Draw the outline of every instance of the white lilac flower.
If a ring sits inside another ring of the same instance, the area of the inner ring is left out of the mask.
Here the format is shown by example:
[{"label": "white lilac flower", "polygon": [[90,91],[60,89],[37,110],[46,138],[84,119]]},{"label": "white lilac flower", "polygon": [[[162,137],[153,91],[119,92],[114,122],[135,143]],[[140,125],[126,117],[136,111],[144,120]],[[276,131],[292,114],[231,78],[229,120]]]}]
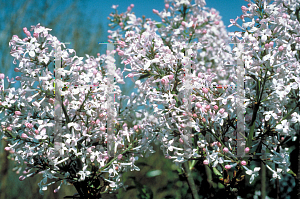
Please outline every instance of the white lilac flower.
[{"label": "white lilac flower", "polygon": [[261,168],[259,167],[255,167],[253,171],[249,169],[245,166],[243,166],[246,170],[246,174],[251,175],[250,180],[250,184],[252,184],[254,180],[259,174],[259,172]]},{"label": "white lilac flower", "polygon": [[290,127],[288,126],[290,126],[289,122],[285,119],[286,120],[283,120],[280,124],[276,126],[276,131],[278,131],[282,133],[282,135],[289,135]]}]

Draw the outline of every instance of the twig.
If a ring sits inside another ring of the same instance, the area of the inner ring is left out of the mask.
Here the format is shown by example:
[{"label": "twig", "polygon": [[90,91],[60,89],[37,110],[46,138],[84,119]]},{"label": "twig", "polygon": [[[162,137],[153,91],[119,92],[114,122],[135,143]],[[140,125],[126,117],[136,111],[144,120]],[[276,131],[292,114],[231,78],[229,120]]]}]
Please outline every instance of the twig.
[{"label": "twig", "polygon": [[193,198],[195,199],[199,199],[198,193],[196,187],[192,176],[187,162],[186,162],[183,164],[187,179],[189,186],[192,192]]}]

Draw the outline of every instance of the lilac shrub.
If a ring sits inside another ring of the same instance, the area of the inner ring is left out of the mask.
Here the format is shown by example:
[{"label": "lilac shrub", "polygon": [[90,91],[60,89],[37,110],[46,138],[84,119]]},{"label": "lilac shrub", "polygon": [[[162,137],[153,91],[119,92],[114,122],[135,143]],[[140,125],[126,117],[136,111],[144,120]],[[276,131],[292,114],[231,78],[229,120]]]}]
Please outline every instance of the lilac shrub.
[{"label": "lilac shrub", "polygon": [[[54,137],[54,75],[47,67],[54,60],[54,46],[60,42],[48,33],[48,29],[41,26],[32,27],[33,35],[24,27],[26,38],[22,40],[15,35],[9,44],[12,48],[11,54],[21,63],[14,71],[23,73],[15,79],[21,82],[21,88],[4,88],[4,74],[0,75],[2,80],[1,111],[5,111],[5,116],[2,120],[3,137],[11,143],[8,148],[14,160],[18,162],[21,168],[25,167],[29,174],[19,178],[22,180],[37,173],[42,173],[44,178],[39,185],[42,191],[47,188],[47,179],[56,179],[52,182],[73,183],[83,196],[88,190],[80,192],[80,187],[93,188],[96,182],[100,182],[101,192],[122,186],[120,178],[122,171],[139,170],[133,163],[142,154],[149,155],[153,150],[150,144],[153,140],[160,145],[165,157],[171,159],[188,173],[199,162],[212,170],[226,188],[235,188],[239,181],[243,180],[246,174],[250,176],[250,184],[258,176],[261,168],[256,166],[253,171],[249,165],[258,159],[272,172],[272,179],[280,179],[286,172],[295,175],[290,169],[289,150],[284,144],[299,132],[299,38],[299,9],[287,1],[248,1],[248,6],[242,6],[242,15],[231,21],[232,25],[239,27],[242,31],[228,34],[216,9],[206,9],[204,0],[188,1],[166,0],[164,11],[153,10],[161,19],[160,23],[147,18],[137,18],[132,11],[134,4],[130,5],[125,13],[118,14],[117,5],[112,6],[116,13],[110,14],[109,42],[117,43],[116,51],[125,66],[123,71],[119,69],[114,72],[117,83],[124,83],[123,73],[128,72],[127,78],[131,78],[138,90],[130,96],[123,96],[119,87],[113,83],[114,93],[121,99],[129,99],[126,108],[121,110],[121,103],[115,102],[114,117],[116,130],[114,136],[114,157],[109,156],[106,130],[107,116],[108,73],[114,64],[113,52],[97,57],[88,56],[84,64],[81,57],[77,57],[73,49],[62,50],[62,69],[55,71],[64,77],[64,84],[73,88],[64,87],[61,93],[63,101],[62,105],[63,153],[55,154]],[[238,81],[236,67],[241,61],[245,69],[245,86],[246,90],[244,111],[237,113],[239,93],[235,87]],[[245,112],[245,131],[242,156],[238,156],[237,141],[238,130],[236,118]],[[187,178],[194,197],[198,197],[192,178]],[[89,81],[93,86],[90,90],[75,85],[85,85]],[[232,51],[229,45],[230,41],[236,43]],[[147,106],[152,107],[153,113],[146,111]],[[233,171],[233,176],[229,178],[228,171]],[[146,108],[137,111],[138,105]],[[130,121],[134,126],[126,126]],[[16,82],[8,79],[10,84]],[[240,26],[238,19],[243,20]]]},{"label": "lilac shrub", "polygon": [[[289,172],[294,173],[290,170],[289,149],[284,147],[286,142],[291,139],[295,140],[296,132],[299,132],[299,79],[299,30],[300,26],[295,3],[277,0],[278,1],[248,1],[248,5],[242,7],[243,14],[238,18],[242,20],[242,25],[238,25],[237,20],[231,20],[231,24],[243,29],[240,33],[240,38],[236,38],[237,42],[243,45],[244,50],[243,57],[245,61],[247,102],[246,103],[246,131],[249,132],[247,142],[247,147],[251,147],[261,154],[260,159],[273,174],[273,178],[282,178],[282,174]],[[232,55],[236,56],[239,51],[239,44]],[[245,167],[248,174],[254,173]],[[245,22],[247,18],[250,22]]]},{"label": "lilac shrub", "polygon": [[[263,1],[249,2],[248,7],[242,6],[243,14],[235,20],[231,20],[232,25],[239,27],[243,31],[227,34],[219,16],[214,9],[206,9],[204,1],[196,1],[192,6],[191,1],[165,1],[165,8],[162,12],[153,9],[154,13],[161,17],[161,22],[138,18],[132,12],[133,5],[129,6],[125,13],[118,14],[117,10],[110,15],[113,30],[109,30],[109,41],[119,43],[118,53],[121,57],[123,63],[130,66],[123,70],[131,73],[127,76],[134,80],[139,93],[145,94],[152,105],[157,122],[153,124],[153,128],[158,129],[159,133],[158,139],[162,145],[162,149],[166,157],[171,159],[180,164],[192,160],[199,160],[213,168],[214,173],[223,179],[224,171],[235,168],[236,172],[242,170],[251,176],[251,184],[260,168],[249,169],[249,165],[259,154],[259,158],[273,174],[273,179],[280,178],[282,174],[289,172],[294,175],[290,168],[288,148],[283,148],[288,139],[293,138],[299,129],[299,108],[299,64],[299,37],[297,33],[299,26],[298,16],[294,4],[282,1]],[[242,59],[246,74],[246,94],[245,105],[246,121],[245,152],[242,157],[237,157],[235,137],[237,133],[236,112],[236,90],[227,85],[225,92],[217,89],[220,83],[236,83],[237,77],[234,68],[226,67],[227,62],[237,64],[238,59]],[[231,41],[237,43],[231,52],[228,46],[229,40],[228,35],[232,36]],[[191,75],[185,70],[189,62],[192,66]],[[190,168],[194,166],[196,161],[191,161]],[[243,21],[242,26],[237,23],[238,19]],[[190,88],[191,96],[185,94]],[[186,104],[191,104],[190,109],[186,108]],[[190,84],[184,84],[188,79]],[[226,185],[230,182],[222,181]],[[226,81],[213,81],[222,79]],[[247,17],[251,20],[246,22]]]},{"label": "lilac shrub", "polygon": [[[32,26],[31,30],[23,29],[27,37],[21,39],[15,34],[9,44],[11,48],[11,54],[14,58],[14,64],[20,63],[14,70],[22,74],[15,79],[21,82],[21,87],[17,89],[9,86],[17,81],[9,80],[8,88],[4,85],[4,74],[1,74],[1,104],[0,109],[5,115],[1,120],[3,132],[2,138],[10,143],[5,150],[11,151],[10,155],[18,164],[18,171],[24,170],[25,175],[20,176],[20,181],[36,174],[43,174],[43,179],[39,184],[41,195],[51,183],[60,183],[56,191],[64,184],[74,184],[81,196],[85,196],[88,192],[96,195],[100,192],[108,192],[123,185],[120,179],[122,172],[139,169],[134,163],[143,152],[152,153],[152,147],[149,145],[153,135],[147,122],[143,118],[148,117],[143,110],[132,113],[138,103],[142,103],[142,98],[138,96],[134,98],[123,96],[117,83],[124,83],[123,76],[120,69],[114,71],[116,82],[113,87],[113,91],[117,98],[129,98],[126,108],[121,110],[119,102],[115,102],[113,112],[115,119],[114,123],[115,129],[113,136],[114,141],[113,156],[108,153],[108,147],[107,130],[108,115],[107,98],[109,93],[107,73],[114,65],[113,52],[106,52],[109,54],[95,57],[87,55],[87,59],[83,62],[83,57],[78,57],[73,49],[65,49],[61,50],[62,67],[55,72],[63,77],[63,87],[61,91],[62,111],[60,118],[62,130],[61,136],[55,134],[55,117],[54,112],[55,100],[55,83],[60,80],[54,80],[54,71],[49,70],[55,59],[55,49],[57,45],[62,45],[56,37],[47,33],[52,30],[39,25]],[[140,121],[139,125],[132,127],[127,126],[127,118],[130,113],[133,121]],[[58,144],[63,149],[59,152],[55,147],[55,140],[62,139]]]}]

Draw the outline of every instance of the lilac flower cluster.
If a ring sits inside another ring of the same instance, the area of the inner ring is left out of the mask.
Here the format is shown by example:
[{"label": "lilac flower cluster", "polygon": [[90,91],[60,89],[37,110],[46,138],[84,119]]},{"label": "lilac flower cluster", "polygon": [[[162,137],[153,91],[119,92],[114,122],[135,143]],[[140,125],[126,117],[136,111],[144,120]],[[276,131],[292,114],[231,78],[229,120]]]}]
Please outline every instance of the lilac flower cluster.
[{"label": "lilac flower cluster", "polygon": [[[253,172],[244,165],[249,164],[249,156],[243,156],[242,162],[236,155],[236,143],[234,137],[238,134],[235,121],[237,106],[235,99],[237,93],[235,89],[228,88],[222,93],[214,80],[226,80],[217,82],[236,84],[237,77],[234,68],[228,68],[227,62],[231,63],[241,59],[245,65],[246,81],[246,96],[245,103],[247,142],[244,155],[251,149],[252,155],[261,145],[260,158],[274,174],[274,178],[280,178],[281,174],[287,172],[293,173],[289,170],[290,163],[286,154],[287,148],[282,149],[283,144],[290,138],[294,140],[295,133],[299,130],[299,84],[299,38],[297,34],[299,27],[298,16],[295,15],[296,9],[293,5],[283,1],[263,1],[249,2],[248,6],[241,7],[243,14],[235,20],[231,20],[232,25],[242,28],[241,32],[227,34],[218,14],[214,9],[206,9],[204,1],[196,1],[192,6],[191,1],[165,1],[165,8],[162,12],[153,9],[154,13],[161,17],[161,22],[156,22],[144,17],[137,19],[132,10],[132,4],[125,13],[111,13],[111,27],[115,30],[109,30],[109,41],[120,43],[117,50],[124,64],[130,66],[123,71],[130,71],[129,77],[134,81],[140,92],[146,95],[153,107],[154,115],[160,122],[153,124],[153,128],[159,129],[159,139],[166,157],[172,159],[179,164],[192,159],[203,160],[204,164],[218,168],[220,173],[229,168],[245,169],[250,176]],[[236,43],[235,47],[230,52],[228,36],[232,36],[230,41]],[[191,74],[187,73],[186,66],[191,63]],[[191,96],[185,95],[187,89],[191,89]],[[185,109],[188,103],[192,106],[190,110]],[[237,23],[238,19],[242,19],[242,26]],[[230,165],[225,162],[235,162]],[[188,79],[190,84],[185,84]],[[157,105],[162,105],[161,110]],[[273,157],[278,157],[276,162]]]},{"label": "lilac flower cluster", "polygon": [[[54,71],[65,78],[62,83],[65,85],[61,92],[63,112],[59,119],[62,125],[61,141],[59,144],[62,149],[59,154],[55,148],[55,140],[58,135],[55,134],[55,85],[54,72],[49,69],[55,60],[55,46],[61,45],[57,38],[47,33],[51,30],[39,25],[32,26],[31,30],[23,29],[27,37],[21,39],[15,34],[10,42],[11,54],[15,58],[14,63],[20,62],[14,71],[22,73],[15,79],[21,82],[21,88],[17,89],[13,87],[5,89],[4,80],[4,74],[1,74],[1,110],[5,115],[1,122],[3,133],[3,138],[9,141],[9,145],[5,150],[11,151],[11,158],[19,163],[18,171],[23,170],[26,175],[20,176],[21,181],[40,172],[44,178],[39,184],[41,193],[46,190],[48,185],[59,182],[67,184],[85,180],[85,178],[96,174],[102,176],[107,173],[106,181],[112,189],[120,186],[120,173],[129,170],[140,170],[134,163],[143,152],[149,153],[154,152],[149,145],[153,135],[149,129],[149,124],[143,122],[144,112],[134,113],[135,106],[141,102],[140,97],[130,98],[125,109],[121,111],[119,103],[115,103],[114,114],[116,118],[113,125],[117,128],[114,132],[114,158],[108,152],[108,143],[106,127],[107,123],[107,108],[108,83],[107,73],[110,67],[114,67],[114,58],[110,55],[115,52],[107,52],[111,54],[94,57],[87,55],[87,59],[83,62],[83,57],[78,57],[73,49],[65,49],[61,51],[62,67]],[[133,114],[133,122],[140,121],[139,125],[132,127],[127,127],[128,114]],[[114,84],[112,89],[118,98],[124,98],[118,85]],[[120,69],[115,71],[114,75],[118,83],[124,83]],[[140,132],[145,131],[146,138]],[[47,179],[54,179],[50,184]],[[8,79],[10,84],[16,82]]]},{"label": "lilac flower cluster", "polygon": [[[149,155],[153,150],[150,144],[154,141],[160,144],[166,158],[171,159],[179,165],[193,159],[190,169],[200,160],[204,165],[209,165],[224,184],[229,186],[230,179],[223,180],[223,174],[230,169],[243,170],[250,176],[251,184],[261,168],[256,166],[252,171],[248,166],[255,153],[273,174],[273,179],[282,178],[282,174],[291,173],[288,149],[284,144],[290,139],[295,140],[296,132],[299,132],[299,82],[300,39],[299,9],[287,1],[278,0],[272,1],[267,0],[249,1],[247,6],[242,6],[242,15],[231,21],[232,25],[239,27],[241,32],[227,33],[217,10],[205,8],[205,0],[196,0],[193,5],[191,0],[165,0],[165,7],[164,11],[152,10],[161,18],[161,22],[156,22],[150,19],[136,17],[132,11],[134,4],[130,5],[125,13],[118,14],[116,4],[112,7],[117,12],[110,14],[109,42],[117,43],[116,51],[125,66],[124,71],[116,70],[113,75],[118,83],[124,83],[123,72],[130,72],[126,77],[131,78],[138,90],[130,96],[123,96],[119,87],[113,83],[114,93],[121,99],[129,99],[126,108],[121,111],[121,103],[114,102],[115,129],[114,136],[114,158],[108,154],[108,135],[106,131],[107,116],[108,74],[114,66],[113,52],[95,58],[87,55],[85,63],[78,57],[73,49],[62,50],[62,68],[54,71],[65,78],[64,85],[73,86],[71,90],[66,87],[61,92],[63,100],[62,128],[63,126],[62,143],[63,152],[59,154],[55,153],[54,138],[54,75],[47,66],[54,62],[56,45],[60,44],[56,37],[48,34],[49,29],[38,25],[32,27],[33,35],[25,28],[23,30],[27,37],[22,40],[14,35],[10,43],[12,56],[20,62],[15,71],[23,74],[15,79],[21,81],[21,88],[4,88],[4,74],[0,75],[2,80],[0,110],[5,112],[2,124],[5,139],[11,142],[6,150],[11,151],[12,156],[29,174],[20,177],[20,181],[39,172],[43,173],[44,178],[39,185],[42,191],[46,189],[48,178],[63,182],[73,182],[82,181],[96,173],[107,181],[110,188],[117,188],[122,185],[120,181],[121,172],[129,170],[138,170],[134,163],[141,154]],[[236,99],[239,93],[235,87],[240,73],[234,66],[238,64],[240,59],[245,67],[245,98],[244,111],[237,113],[238,104]],[[238,130],[236,118],[245,112],[245,131],[242,157],[237,156],[237,135],[242,133]],[[137,110],[138,106],[152,107],[153,111]],[[76,85],[85,85],[89,81],[93,86],[89,90]],[[232,51],[229,45],[230,41],[236,43]],[[128,127],[127,122],[133,123],[134,127]],[[9,84],[14,83],[14,79],[8,80]],[[240,18],[242,25],[237,24]]]}]

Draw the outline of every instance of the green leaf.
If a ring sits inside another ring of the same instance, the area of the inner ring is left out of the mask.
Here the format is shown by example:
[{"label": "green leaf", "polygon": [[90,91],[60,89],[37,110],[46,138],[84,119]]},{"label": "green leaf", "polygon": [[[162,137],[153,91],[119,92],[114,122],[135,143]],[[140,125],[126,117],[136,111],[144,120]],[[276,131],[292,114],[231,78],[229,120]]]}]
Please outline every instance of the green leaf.
[{"label": "green leaf", "polygon": [[220,189],[224,189],[225,187],[222,183],[218,182],[218,188]]},{"label": "green leaf", "polygon": [[163,24],[156,24],[157,29],[158,28],[165,27]]},{"label": "green leaf", "polygon": [[146,74],[141,75],[138,80],[140,80],[148,77],[152,74],[149,73],[146,73]]},{"label": "green leaf", "polygon": [[299,15],[300,7],[298,7],[295,12],[295,14],[297,18],[297,19],[300,23],[300,16]]},{"label": "green leaf", "polygon": [[218,176],[219,177],[223,177],[221,173],[214,167],[213,168],[212,167],[214,174]]},{"label": "green leaf", "polygon": [[286,173],[288,173],[294,176],[294,177],[298,176],[291,170],[290,170]]},{"label": "green leaf", "polygon": [[146,176],[149,177],[155,177],[161,175],[162,171],[160,170],[152,170],[154,171],[150,171],[146,173]]}]

